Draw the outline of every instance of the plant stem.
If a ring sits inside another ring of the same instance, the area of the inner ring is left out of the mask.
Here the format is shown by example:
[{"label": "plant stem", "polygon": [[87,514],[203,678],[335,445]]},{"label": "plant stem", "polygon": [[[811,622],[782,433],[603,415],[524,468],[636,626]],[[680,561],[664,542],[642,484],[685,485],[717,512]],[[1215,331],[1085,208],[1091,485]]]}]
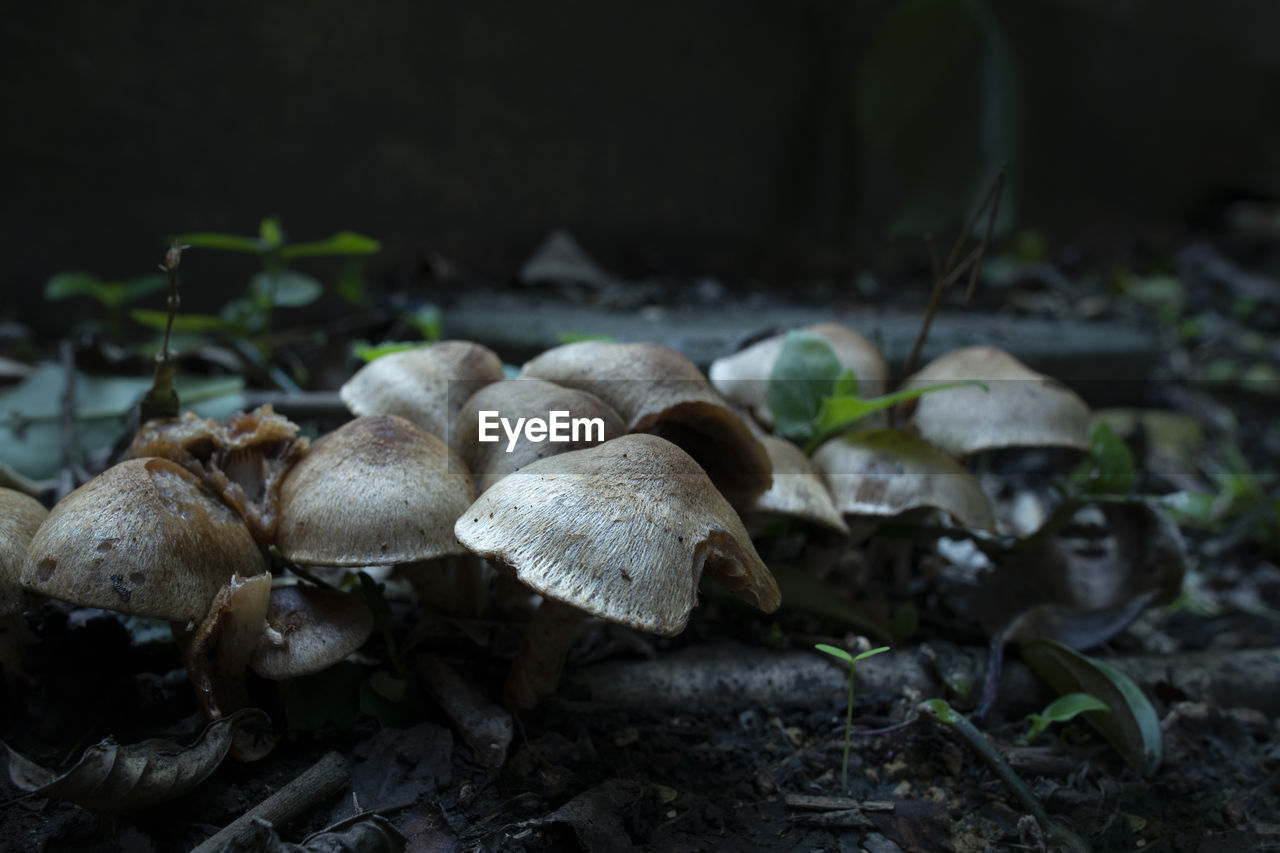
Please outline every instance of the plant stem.
[{"label": "plant stem", "polygon": [[852,711],[855,665],[851,661],[848,683],[848,692],[846,714],[846,726],[842,773],[842,787],[845,794],[849,795],[848,776],[849,761],[852,732]]}]

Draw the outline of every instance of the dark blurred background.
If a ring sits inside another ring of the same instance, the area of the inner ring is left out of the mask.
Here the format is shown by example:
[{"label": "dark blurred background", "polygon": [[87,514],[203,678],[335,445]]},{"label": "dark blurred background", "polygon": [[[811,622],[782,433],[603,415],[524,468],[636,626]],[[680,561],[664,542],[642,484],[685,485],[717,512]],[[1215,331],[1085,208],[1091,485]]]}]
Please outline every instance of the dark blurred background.
[{"label": "dark blurred background", "polygon": [[[1221,201],[1280,190],[1280,4],[1266,0],[986,0],[651,2],[348,2],[175,4],[141,0],[111,4],[8,2],[1,27],[4,185],[0,243],[3,318],[41,325],[40,315],[65,309],[42,301],[39,288],[56,271],[80,269],[119,279],[153,271],[169,234],[202,229],[254,234],[262,216],[278,215],[292,239],[314,239],[348,228],[382,239],[385,249],[370,265],[371,274],[401,284],[436,256],[475,276],[509,279],[552,228],[568,228],[600,263],[625,275],[711,274],[730,284],[752,278],[781,282],[852,273],[874,260],[895,235],[956,229],[1000,162],[1010,163],[1003,228],[1032,226],[1059,242],[1102,229],[1183,228],[1211,217]],[[243,262],[220,292],[216,261],[183,297],[196,308],[215,306],[243,289]]]}]

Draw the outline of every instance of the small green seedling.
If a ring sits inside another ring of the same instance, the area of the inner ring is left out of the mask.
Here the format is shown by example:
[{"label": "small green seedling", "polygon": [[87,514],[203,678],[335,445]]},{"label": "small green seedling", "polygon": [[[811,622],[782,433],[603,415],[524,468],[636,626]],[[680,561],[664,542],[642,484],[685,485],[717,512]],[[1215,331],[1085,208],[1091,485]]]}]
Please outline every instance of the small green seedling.
[{"label": "small green seedling", "polygon": [[166,276],[152,274],[121,282],[108,282],[87,273],[77,272],[62,272],[47,280],[44,290],[44,298],[50,302],[80,296],[86,296],[96,301],[104,310],[107,316],[106,331],[112,342],[122,343],[122,320],[124,307],[164,288],[167,282]]},{"label": "small green seedling", "polygon": [[827,644],[815,644],[815,649],[847,662],[849,666],[848,695],[846,713],[845,740],[842,771],[842,789],[848,794],[848,772],[852,730],[852,717],[853,697],[856,663],[862,660],[889,650],[889,646],[884,646],[865,651],[855,656],[844,650]]},{"label": "small green seedling", "polygon": [[1082,713],[1092,711],[1111,711],[1108,705],[1090,694],[1078,692],[1062,696],[1048,705],[1040,714],[1029,714],[1026,718],[1031,724],[1030,729],[1019,741],[1020,745],[1028,745],[1035,740],[1053,723],[1066,723]]},{"label": "small green seedling", "polygon": [[874,413],[936,391],[972,385],[987,388],[983,383],[974,381],[954,382],[908,389],[869,399],[857,396],[858,382],[853,372],[842,367],[834,350],[826,340],[810,332],[792,331],[787,334],[782,350],[771,371],[768,388],[769,404],[775,419],[775,432],[803,446],[807,454],[812,454],[824,441],[850,429],[854,423]]}]

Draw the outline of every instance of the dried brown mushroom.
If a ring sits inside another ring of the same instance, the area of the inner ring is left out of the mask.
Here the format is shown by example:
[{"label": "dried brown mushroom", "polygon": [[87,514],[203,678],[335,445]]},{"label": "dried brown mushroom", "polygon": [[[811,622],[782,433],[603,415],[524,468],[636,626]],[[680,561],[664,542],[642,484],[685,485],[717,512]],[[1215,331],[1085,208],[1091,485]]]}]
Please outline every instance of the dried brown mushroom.
[{"label": "dried brown mushroom", "polygon": [[49,513],[41,503],[28,495],[11,489],[0,488],[0,617],[17,614],[36,606],[39,599],[21,585],[20,578],[29,545],[37,530]]},{"label": "dried brown mushroom", "polygon": [[203,484],[230,506],[243,518],[255,540],[265,549],[275,537],[278,514],[279,488],[285,474],[306,449],[308,440],[297,435],[298,426],[275,412],[269,404],[250,412],[235,414],[222,423],[186,412],[180,418],[148,421],[139,431],[130,446],[129,457],[162,457],[178,463],[200,479]]},{"label": "dried brown mushroom", "polygon": [[266,615],[267,628],[254,652],[251,664],[254,671],[264,678],[281,680],[319,672],[346,658],[367,640],[373,629],[373,616],[359,597],[346,592],[309,586],[295,585],[272,589]]},{"label": "dried brown mushroom", "polygon": [[466,466],[442,440],[395,414],[360,417],[315,441],[306,455],[291,469],[281,488],[281,515],[277,543],[285,558],[303,564],[351,567],[396,564],[466,553],[453,534],[453,524],[475,498],[475,490]]},{"label": "dried brown mushroom", "polygon": [[[478,491],[483,492],[499,480],[535,460],[571,450],[584,449],[626,433],[626,426],[617,412],[593,394],[535,379],[516,379],[493,383],[475,393],[464,405],[459,413],[451,435],[451,445],[472,472]],[[552,412],[563,412],[568,419],[599,420],[600,430],[582,428],[575,441],[571,423],[565,430],[569,435],[570,441],[532,441],[521,431],[513,439],[500,427],[486,432],[499,440],[491,442],[480,442],[481,412],[495,412],[508,421],[509,428],[518,430],[518,420],[539,418],[548,423]]]},{"label": "dried brown mushroom", "polygon": [[973,347],[950,352],[935,359],[903,383],[905,388],[971,379],[985,383],[989,391],[978,387],[959,387],[925,395],[914,402],[913,427],[925,440],[955,456],[965,456],[989,449],[1054,446],[1088,450],[1091,411],[1079,396],[1060,382],[1033,370],[1002,350],[989,347]]},{"label": "dried brown mushroom", "polygon": [[913,435],[897,430],[883,429],[846,434],[824,443],[813,456],[813,461],[829,487],[839,511],[849,516],[890,517],[918,508],[937,508],[945,511],[967,528],[994,530],[993,510],[977,479],[948,454]]},{"label": "dried brown mushroom", "polygon": [[119,463],[73,492],[56,505],[30,543],[21,578],[23,585],[43,595],[80,605],[143,615],[183,624],[203,619],[220,588],[235,572],[247,577],[266,571],[265,559],[242,520],[223,503],[207,491],[193,475],[169,459],[142,458]]},{"label": "dried brown mushroom", "polygon": [[472,552],[510,567],[519,579],[544,597],[513,664],[505,692],[509,705],[531,707],[553,692],[577,619],[584,613],[668,637],[682,631],[697,600],[698,585],[704,570],[755,607],[771,613],[780,603],[776,583],[756,552],[736,513],[689,455],[663,438],[631,434],[594,447],[540,460],[494,485],[470,507],[456,525],[457,536]]},{"label": "dried brown mushroom", "polygon": [[652,433],[677,444],[700,464],[715,484],[732,502],[747,504],[771,486],[771,471],[767,452],[691,361],[673,349],[652,343],[616,343],[588,341],[552,348],[524,365],[520,376],[545,380],[590,392],[618,411],[632,433]]},{"label": "dried brown mushroom", "polygon": [[243,678],[264,634],[272,583],[271,573],[265,572],[246,578],[234,574],[216,595],[207,615],[193,631],[184,631],[175,625],[174,634],[182,651],[184,664],[198,700],[208,719],[215,719],[249,705]]},{"label": "dried brown mushroom", "polygon": [[[769,404],[768,384],[774,365],[782,351],[787,335],[777,335],[758,342],[740,351],[716,360],[711,364],[708,375],[713,386],[730,401],[747,408],[759,422],[769,428],[773,427],[773,416]],[[865,398],[882,395],[888,391],[889,372],[887,364],[877,348],[860,334],[842,325],[834,323],[819,323],[800,330],[820,337],[830,344],[843,368],[853,371],[858,380],[858,395]]]},{"label": "dried brown mushroom", "polygon": [[503,363],[496,354],[482,345],[466,341],[444,341],[427,347],[385,355],[362,367],[340,389],[340,397],[354,415],[392,414],[406,418],[433,435],[447,439],[449,430],[464,402],[479,389],[504,377]]}]

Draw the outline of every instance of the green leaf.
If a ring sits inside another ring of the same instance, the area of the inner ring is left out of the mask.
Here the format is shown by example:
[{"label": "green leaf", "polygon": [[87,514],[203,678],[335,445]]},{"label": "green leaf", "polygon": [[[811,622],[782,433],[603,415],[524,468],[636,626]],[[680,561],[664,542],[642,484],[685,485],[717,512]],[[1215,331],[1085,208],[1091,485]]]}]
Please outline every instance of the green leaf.
[{"label": "green leaf", "polygon": [[1082,654],[1051,639],[1037,639],[1021,646],[1022,657],[1038,677],[1060,694],[1083,692],[1096,698],[1108,706],[1111,712],[1085,711],[1085,719],[1106,738],[1134,768],[1145,774],[1153,773],[1160,765],[1162,758],[1162,734],[1155,710],[1141,689],[1127,676],[1109,664]]},{"label": "green leaf", "polygon": [[852,369],[845,369],[837,377],[832,390],[832,395],[837,397],[842,396],[857,396],[859,385],[858,378]]},{"label": "green leaf", "polygon": [[381,243],[375,239],[350,231],[341,231],[323,240],[304,243],[297,243],[285,246],[281,251],[282,256],[287,259],[306,257],[341,255],[363,255],[375,253],[381,250]]},{"label": "green leaf", "polygon": [[374,345],[362,340],[356,340],[351,345],[352,354],[357,358],[366,363],[371,362],[383,356],[399,352],[421,348],[422,342],[412,342],[390,341]]},{"label": "green leaf", "polygon": [[276,307],[303,307],[316,301],[323,294],[323,287],[319,281],[302,273],[290,270],[277,273],[259,272],[252,276],[249,283],[249,291],[256,304],[269,304]]},{"label": "green leaf", "polygon": [[806,440],[813,435],[814,425],[824,398],[830,395],[838,379],[844,372],[835,351],[825,339],[811,333],[800,331],[792,331],[787,334],[781,351],[771,370],[768,390],[770,407],[774,416],[775,432],[792,440]]},{"label": "green leaf", "polygon": [[1073,479],[1084,493],[1093,494],[1125,495],[1131,493],[1137,482],[1136,466],[1132,453],[1124,442],[1116,436],[1107,423],[1100,421],[1093,426],[1090,438],[1090,455],[1073,473]]},{"label": "green leaf", "polygon": [[176,236],[174,239],[191,248],[202,248],[240,252],[258,255],[265,254],[269,247],[257,238],[212,232],[195,232]]},{"label": "green leaf", "polygon": [[259,239],[262,244],[270,250],[279,249],[284,242],[284,234],[280,220],[275,217],[268,217],[260,220]]},{"label": "green leaf", "polygon": [[837,658],[851,664],[853,663],[854,659],[848,652],[842,649],[826,644],[819,643],[814,646],[815,649]]},{"label": "green leaf", "polygon": [[559,343],[566,344],[595,341],[606,342],[615,342],[614,336],[603,333],[565,331],[558,334],[557,339]]},{"label": "green leaf", "polygon": [[1081,713],[1089,711],[1109,712],[1110,708],[1103,702],[1095,697],[1085,693],[1071,693],[1060,697],[1051,703],[1039,714],[1030,714],[1025,718],[1032,723],[1027,733],[1020,739],[1020,743],[1026,745],[1034,741],[1054,722],[1068,722]]},{"label": "green leaf", "polygon": [[[212,315],[184,313],[175,316],[173,326],[174,332],[201,333],[220,333],[234,331],[235,327],[224,318]],[[134,309],[130,311],[131,319],[143,326],[157,330],[163,331],[168,321],[168,312],[152,309]]]},{"label": "green leaf", "polygon": [[983,382],[971,380],[912,388],[870,399],[853,396],[834,396],[825,398],[814,421],[810,452],[824,441],[847,429],[857,421],[871,414],[917,398],[926,394],[957,387],[974,386],[989,390]]},{"label": "green leaf", "polygon": [[353,260],[345,263],[334,283],[334,290],[342,300],[352,305],[358,305],[363,302],[366,286],[363,264],[358,261]]},{"label": "green leaf", "polygon": [[112,304],[128,304],[139,300],[153,293],[166,289],[168,285],[168,278],[164,273],[139,277],[121,284],[120,289],[119,301]]},{"label": "green leaf", "polygon": [[75,272],[64,272],[51,277],[46,283],[44,290],[44,298],[49,301],[54,301],[76,296],[87,295],[100,300],[100,293],[103,283],[100,279],[87,273]]},{"label": "green leaf", "polygon": [[434,342],[440,340],[442,333],[442,325],[441,312],[437,306],[430,304],[417,306],[414,310],[405,312],[400,315],[402,320],[414,327],[425,341]]},{"label": "green leaf", "polygon": [[853,658],[853,662],[857,662],[890,650],[889,646],[883,646],[866,651],[859,654]]}]

